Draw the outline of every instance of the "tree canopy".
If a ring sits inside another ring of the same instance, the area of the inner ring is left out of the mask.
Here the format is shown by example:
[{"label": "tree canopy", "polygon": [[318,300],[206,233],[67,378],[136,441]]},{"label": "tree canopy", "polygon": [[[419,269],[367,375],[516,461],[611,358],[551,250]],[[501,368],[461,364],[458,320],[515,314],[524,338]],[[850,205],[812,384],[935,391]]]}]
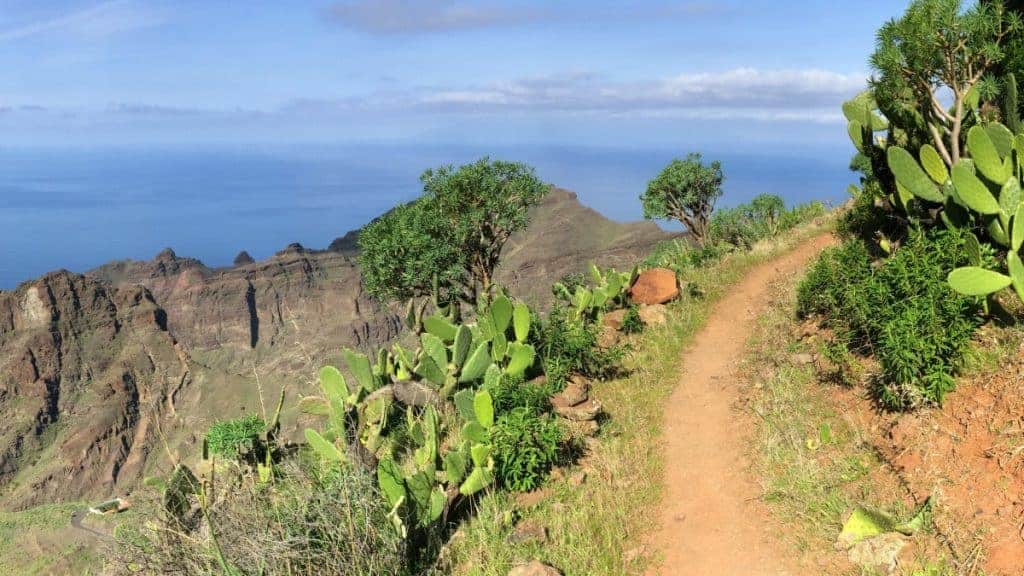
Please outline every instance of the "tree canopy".
[{"label": "tree canopy", "polygon": [[642,203],[645,219],[673,219],[679,221],[687,228],[698,245],[703,247],[706,242],[710,217],[717,200],[722,194],[721,188],[724,178],[719,161],[714,161],[705,167],[701,153],[689,153],[685,160],[674,159],[663,169],[659,175],[648,183],[646,191],[640,197]]},{"label": "tree canopy", "polygon": [[870,59],[874,74],[871,83],[874,98],[883,114],[906,132],[899,135],[913,143],[918,140],[931,142],[947,165],[952,166],[963,154],[963,127],[969,113],[977,108],[980,99],[991,99],[999,90],[998,81],[990,75],[1005,57],[1005,43],[1021,26],[1020,14],[1005,9],[1003,2],[982,2],[965,9],[961,0],[914,0],[903,15],[884,24],[878,32],[876,49]]},{"label": "tree canopy", "polygon": [[529,222],[529,210],[543,199],[550,188],[538,179],[533,168],[521,163],[484,159],[458,167],[448,166],[426,170],[421,177],[423,195],[415,201],[398,207],[367,225],[359,236],[360,253],[359,262],[365,287],[374,295],[385,300],[403,300],[432,293],[436,282],[439,299],[475,303],[479,295],[490,291],[504,245],[513,233],[525,229]]}]

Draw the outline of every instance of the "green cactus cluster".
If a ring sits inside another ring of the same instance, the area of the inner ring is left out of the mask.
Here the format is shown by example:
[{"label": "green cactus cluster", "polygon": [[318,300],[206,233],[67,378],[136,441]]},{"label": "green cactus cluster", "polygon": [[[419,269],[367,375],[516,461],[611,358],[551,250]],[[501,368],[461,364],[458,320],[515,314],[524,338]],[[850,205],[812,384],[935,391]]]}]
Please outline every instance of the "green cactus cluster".
[{"label": "green cactus cluster", "polygon": [[[1014,134],[1004,125],[993,122],[971,127],[967,135],[967,149],[971,158],[962,158],[948,170],[929,143],[922,146],[916,158],[909,150],[893,145],[885,151],[896,183],[900,204],[905,207],[914,200],[930,205],[941,205],[940,219],[948,227],[981,229],[988,239],[1006,251],[1006,273],[983,268],[979,249],[971,250],[973,265],[952,270],[947,281],[956,292],[971,296],[987,296],[1012,285],[1019,296],[1024,300],[1024,266],[1021,262],[1019,251],[1024,239],[1024,204],[1021,192],[1022,164],[1024,157],[1024,134]],[[972,246],[981,246],[978,237],[971,235],[969,242]]]},{"label": "green cactus cluster", "polygon": [[[343,351],[346,368],[355,380],[351,386],[340,369],[326,365],[319,373],[322,395],[301,399],[299,410],[327,418],[323,428],[304,431],[308,447],[323,461],[333,465],[368,464],[364,458],[353,459],[360,451],[372,455],[380,489],[391,508],[391,521],[405,538],[411,530],[425,530],[440,520],[456,498],[473,496],[494,482],[494,462],[488,436],[495,422],[494,404],[489,392],[505,378],[521,378],[535,365],[536,353],[530,342],[532,316],[528,306],[501,294],[479,305],[474,323],[463,323],[454,305],[426,316],[424,303],[407,307],[406,324],[416,336],[418,346],[412,351],[399,344],[377,351],[372,362],[368,355],[350,350]],[[458,415],[463,423],[448,430],[444,424],[446,414]],[[402,441],[388,437],[391,428],[404,429]]]},{"label": "green cactus cluster", "polygon": [[494,424],[494,407],[490,394],[486,390],[472,391],[465,389],[456,394],[455,401],[458,413],[466,420],[461,432],[461,441],[442,453],[441,443],[442,431],[438,412],[433,406],[429,407],[417,418],[409,408],[406,416],[409,435],[416,445],[412,458],[403,465],[391,456],[381,459],[377,468],[378,485],[391,508],[390,518],[403,537],[407,537],[409,526],[427,528],[441,519],[457,495],[473,496],[494,482],[493,448],[489,443],[489,433]]},{"label": "green cactus cluster", "polygon": [[628,290],[639,273],[639,267],[634,267],[631,272],[619,272],[611,268],[603,270],[591,262],[588,269],[592,286],[576,286],[574,291],[570,291],[563,283],[556,283],[553,287],[555,295],[568,304],[574,312],[577,319],[593,319],[603,312],[612,309],[621,308],[627,305]]}]

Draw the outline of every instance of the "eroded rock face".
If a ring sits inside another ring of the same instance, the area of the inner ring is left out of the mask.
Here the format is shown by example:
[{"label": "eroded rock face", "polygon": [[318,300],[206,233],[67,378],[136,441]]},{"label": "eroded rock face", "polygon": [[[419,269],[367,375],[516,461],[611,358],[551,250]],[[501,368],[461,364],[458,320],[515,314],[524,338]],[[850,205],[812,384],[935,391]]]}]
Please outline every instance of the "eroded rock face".
[{"label": "eroded rock face", "polygon": [[74,499],[137,483],[154,442],[153,423],[169,410],[175,393],[189,382],[190,373],[187,360],[167,330],[165,314],[145,288],[136,286],[117,290],[85,277],[58,271],[0,296],[0,493],[6,506],[19,507],[41,502]]},{"label": "eroded rock face", "polygon": [[[341,365],[342,346],[367,349],[387,343],[402,332],[398,307],[377,304],[361,287],[354,247],[358,232],[351,232],[323,251],[292,244],[268,259],[217,270],[167,249],[148,261],[118,261],[81,275],[59,271],[0,295],[0,507],[17,508],[40,502],[104,498],[121,495],[137,484],[143,472],[166,471],[166,448],[184,458],[193,456],[203,433],[214,420],[260,409],[259,394],[269,403],[286,386],[285,434],[295,434],[303,428],[290,411],[297,395],[314,393],[316,369],[327,363]],[[573,193],[556,189],[535,212],[531,229],[509,241],[498,276],[513,294],[541,304],[550,300],[550,285],[564,273],[583,270],[591,260],[603,266],[629,267],[668,235],[652,224],[613,223],[579,204]]]}]

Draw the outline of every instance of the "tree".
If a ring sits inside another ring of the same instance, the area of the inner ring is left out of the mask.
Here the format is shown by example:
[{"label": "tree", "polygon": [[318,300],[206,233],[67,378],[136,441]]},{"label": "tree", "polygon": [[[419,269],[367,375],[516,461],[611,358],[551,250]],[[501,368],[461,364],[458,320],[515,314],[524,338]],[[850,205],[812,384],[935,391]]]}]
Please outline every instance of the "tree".
[{"label": "tree", "polygon": [[876,75],[870,80],[873,95],[884,115],[905,130],[904,138],[914,140],[918,132],[933,145],[948,166],[955,164],[963,154],[963,129],[969,113],[975,111],[981,98],[990,99],[999,91],[998,83],[990,74],[1005,57],[1004,43],[1021,28],[1020,14],[1006,10],[1001,2],[982,2],[964,10],[961,0],[914,0],[902,17],[886,22],[878,32],[876,49],[869,60]]},{"label": "tree", "polygon": [[769,235],[774,236],[778,233],[780,222],[780,218],[786,209],[783,199],[777,195],[764,193],[757,196],[750,202],[751,215],[754,221],[761,222],[766,228]]},{"label": "tree", "polygon": [[715,204],[722,193],[721,188],[724,178],[719,161],[711,162],[709,166],[704,166],[701,153],[690,153],[685,160],[673,159],[657,177],[649,182],[646,190],[640,197],[643,207],[645,219],[674,219],[684,224],[699,247],[704,247],[707,240],[709,220]]},{"label": "tree", "polygon": [[480,295],[490,293],[503,247],[513,233],[525,229],[529,222],[529,211],[545,197],[550,188],[538,179],[533,168],[521,163],[485,159],[459,167],[443,166],[435,170],[426,170],[421,177],[424,194],[415,201],[396,208],[366,226],[359,236],[359,262],[365,286],[370,293],[385,300],[402,300],[430,294],[436,286],[442,300],[475,303]]}]

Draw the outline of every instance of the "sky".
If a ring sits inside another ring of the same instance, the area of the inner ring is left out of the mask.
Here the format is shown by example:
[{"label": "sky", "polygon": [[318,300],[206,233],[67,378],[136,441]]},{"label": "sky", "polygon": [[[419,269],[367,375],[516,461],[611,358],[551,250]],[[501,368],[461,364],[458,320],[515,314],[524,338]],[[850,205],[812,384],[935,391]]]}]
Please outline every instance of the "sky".
[{"label": "sky", "polygon": [[739,150],[786,149],[846,144],[840,104],[864,87],[875,29],[904,8],[903,1],[724,1],[636,2],[591,0],[521,1],[370,0],[312,1],[0,0],[0,147],[272,142],[282,143],[383,141],[560,144],[639,147],[672,145],[689,141],[728,143]]}]

